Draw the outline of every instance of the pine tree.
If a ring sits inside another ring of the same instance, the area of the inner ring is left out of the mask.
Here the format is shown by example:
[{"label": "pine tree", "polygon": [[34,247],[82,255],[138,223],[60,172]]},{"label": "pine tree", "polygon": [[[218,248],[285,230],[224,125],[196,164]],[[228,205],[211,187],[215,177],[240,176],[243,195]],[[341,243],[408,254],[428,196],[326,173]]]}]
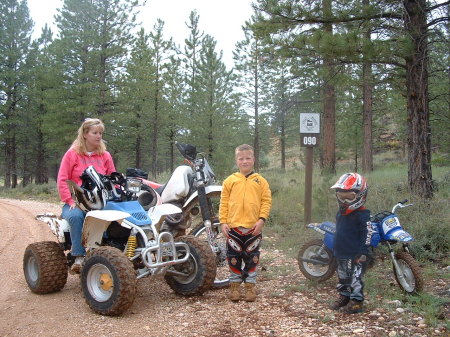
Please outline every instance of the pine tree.
[{"label": "pine tree", "polygon": [[4,183],[7,188],[16,188],[18,181],[18,167],[17,158],[18,154],[17,135],[23,112],[23,104],[25,84],[24,79],[26,76],[26,59],[29,51],[33,21],[30,18],[26,1],[8,0],[0,1],[0,97],[1,137],[5,145],[4,162],[5,181]]}]

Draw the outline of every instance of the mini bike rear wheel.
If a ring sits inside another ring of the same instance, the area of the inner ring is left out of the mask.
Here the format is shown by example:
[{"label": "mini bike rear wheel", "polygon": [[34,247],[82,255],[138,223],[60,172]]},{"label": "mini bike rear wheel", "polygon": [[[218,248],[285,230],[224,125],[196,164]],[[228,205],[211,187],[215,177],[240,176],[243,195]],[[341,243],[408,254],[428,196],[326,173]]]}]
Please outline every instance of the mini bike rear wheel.
[{"label": "mini bike rear wheel", "polygon": [[300,248],[297,259],[300,270],[305,277],[310,280],[320,282],[326,281],[334,275],[337,266],[336,261],[332,253],[328,248],[324,246],[323,241],[319,239],[315,239],[307,242]]}]

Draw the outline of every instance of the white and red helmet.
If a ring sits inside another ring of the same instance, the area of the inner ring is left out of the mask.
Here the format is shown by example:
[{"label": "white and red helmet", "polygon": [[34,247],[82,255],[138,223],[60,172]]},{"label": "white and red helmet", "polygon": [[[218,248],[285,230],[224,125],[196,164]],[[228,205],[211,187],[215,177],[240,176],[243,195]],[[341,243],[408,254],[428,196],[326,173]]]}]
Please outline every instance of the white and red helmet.
[{"label": "white and red helmet", "polygon": [[344,173],[331,188],[336,191],[336,196],[341,212],[347,214],[359,208],[365,204],[368,188],[367,182],[364,177],[357,173]]}]

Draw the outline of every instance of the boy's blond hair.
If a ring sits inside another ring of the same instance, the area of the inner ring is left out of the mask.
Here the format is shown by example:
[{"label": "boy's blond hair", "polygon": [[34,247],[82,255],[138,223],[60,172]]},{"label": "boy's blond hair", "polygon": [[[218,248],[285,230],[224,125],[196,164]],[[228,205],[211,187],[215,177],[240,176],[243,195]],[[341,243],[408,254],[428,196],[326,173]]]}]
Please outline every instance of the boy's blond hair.
[{"label": "boy's blond hair", "polygon": [[[100,119],[92,118],[86,118],[83,122],[78,130],[77,137],[72,144],[72,148],[79,154],[87,153],[86,140],[85,142],[84,135],[92,128],[99,127],[103,133],[105,129],[104,123]],[[103,154],[106,150],[106,146],[103,139],[98,148],[95,152],[99,154]]]},{"label": "boy's blond hair", "polygon": [[235,154],[236,156],[238,152],[245,151],[251,151],[253,155],[254,153],[254,148],[250,145],[246,144],[242,144],[242,145],[237,146],[235,150]]}]

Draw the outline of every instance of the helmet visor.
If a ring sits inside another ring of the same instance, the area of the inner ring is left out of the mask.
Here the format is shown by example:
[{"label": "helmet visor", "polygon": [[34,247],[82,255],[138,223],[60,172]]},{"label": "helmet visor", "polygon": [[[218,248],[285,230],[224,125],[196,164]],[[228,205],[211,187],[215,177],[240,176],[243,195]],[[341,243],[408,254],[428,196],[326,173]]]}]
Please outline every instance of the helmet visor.
[{"label": "helmet visor", "polygon": [[352,191],[340,190],[342,191],[336,191],[336,196],[337,198],[340,202],[348,204],[356,200],[357,194],[356,192]]}]

